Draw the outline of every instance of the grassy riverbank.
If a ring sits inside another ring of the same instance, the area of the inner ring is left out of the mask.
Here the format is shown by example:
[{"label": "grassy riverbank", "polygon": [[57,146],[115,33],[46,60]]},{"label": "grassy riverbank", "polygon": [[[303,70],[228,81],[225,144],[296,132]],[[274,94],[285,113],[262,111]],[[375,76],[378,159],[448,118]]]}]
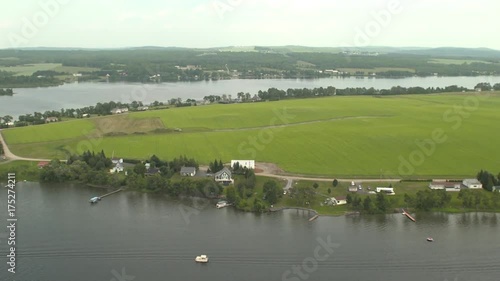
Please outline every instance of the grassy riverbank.
[{"label": "grassy riverbank", "polygon": [[[449,203],[440,208],[431,208],[428,210],[418,210],[405,201],[405,194],[415,198],[419,192],[424,192],[428,191],[436,193],[428,188],[429,182],[400,182],[396,183],[392,182],[365,182],[361,184],[362,189],[355,193],[350,193],[348,190],[350,183],[339,183],[337,187],[333,187],[332,182],[297,181],[293,186],[302,187],[312,187],[315,191],[315,195],[308,205],[297,205],[295,200],[289,196],[284,197],[277,206],[288,206],[307,207],[315,210],[322,215],[341,215],[351,211],[359,211],[367,213],[362,206],[359,209],[353,208],[352,204],[336,206],[327,206],[324,202],[327,197],[345,197],[349,194],[353,195],[357,194],[362,201],[369,196],[374,203],[376,200],[376,194],[367,194],[368,191],[373,191],[378,187],[387,187],[392,186],[396,195],[389,195],[385,196],[387,204],[385,213],[393,213],[402,208],[408,208],[414,211],[419,212],[431,211],[434,212],[457,213],[482,211],[483,212],[500,212],[500,193],[493,193],[482,189],[478,190],[470,190],[470,194],[469,198],[475,198],[476,193],[480,199],[475,207],[464,206],[464,200],[459,196],[459,192],[446,192],[451,197]],[[313,188],[315,182],[319,187]]]},{"label": "grassy riverbank", "polygon": [[7,174],[12,173],[16,173],[16,181],[39,181],[39,169],[36,162],[30,161],[10,161],[0,160],[0,182],[7,180]]}]

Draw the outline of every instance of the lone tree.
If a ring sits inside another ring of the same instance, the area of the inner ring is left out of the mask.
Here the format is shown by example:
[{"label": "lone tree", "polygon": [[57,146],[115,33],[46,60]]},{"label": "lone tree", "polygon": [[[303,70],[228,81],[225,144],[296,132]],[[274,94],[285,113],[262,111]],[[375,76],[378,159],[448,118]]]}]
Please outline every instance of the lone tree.
[{"label": "lone tree", "polygon": [[314,183],[313,186],[316,190],[319,186],[317,183]]},{"label": "lone tree", "polygon": [[327,191],[330,196],[331,193],[331,188],[327,188],[329,189]]},{"label": "lone tree", "polygon": [[332,183],[333,187],[337,187],[338,183],[338,180],[336,179],[334,179]]}]

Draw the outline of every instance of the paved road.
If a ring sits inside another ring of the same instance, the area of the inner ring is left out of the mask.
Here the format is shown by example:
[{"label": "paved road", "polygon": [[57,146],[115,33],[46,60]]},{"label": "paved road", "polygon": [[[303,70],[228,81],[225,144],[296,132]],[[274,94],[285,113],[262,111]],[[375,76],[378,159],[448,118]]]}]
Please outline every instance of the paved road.
[{"label": "paved road", "polygon": [[[51,161],[51,159],[45,159],[33,158],[29,158],[21,157],[16,155],[11,152],[3,138],[1,130],[0,131],[0,142],[1,142],[3,146],[4,154],[5,158],[9,159],[10,160],[15,160],[34,161]],[[10,161],[6,161],[5,163],[9,162]]]}]

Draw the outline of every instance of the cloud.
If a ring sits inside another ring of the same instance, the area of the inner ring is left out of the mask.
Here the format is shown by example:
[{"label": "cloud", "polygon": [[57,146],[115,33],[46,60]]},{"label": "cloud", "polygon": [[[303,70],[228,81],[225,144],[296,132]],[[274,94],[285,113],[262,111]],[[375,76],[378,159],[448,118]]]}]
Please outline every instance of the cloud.
[{"label": "cloud", "polygon": [[12,27],[13,25],[14,24],[10,21],[6,20],[1,20],[0,23],[0,29],[8,29]]}]

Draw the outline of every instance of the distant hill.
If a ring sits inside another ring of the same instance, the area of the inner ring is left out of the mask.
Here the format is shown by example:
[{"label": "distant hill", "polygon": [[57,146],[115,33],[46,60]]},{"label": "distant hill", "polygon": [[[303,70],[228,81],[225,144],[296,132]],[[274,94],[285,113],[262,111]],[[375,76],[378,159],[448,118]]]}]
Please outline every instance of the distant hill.
[{"label": "distant hill", "polygon": [[409,50],[402,49],[396,52],[400,53],[409,54],[422,55],[440,57],[459,57],[482,58],[500,58],[500,51],[492,49],[486,48],[461,48],[447,47],[438,48]]},{"label": "distant hill", "polygon": [[434,57],[446,57],[491,58],[500,58],[500,51],[487,48],[464,48],[446,47],[436,48],[414,47],[396,47],[378,46],[356,47],[313,47],[289,45],[287,46],[232,46],[216,48],[212,48],[215,50],[231,52],[258,52],[281,53],[338,53],[346,51],[351,52],[365,52],[385,54],[394,53],[429,56]]},{"label": "distant hill", "polygon": [[377,46],[355,47],[316,47],[292,45],[284,46],[230,46],[207,48],[193,48],[169,46],[168,47],[156,46],[123,47],[121,48],[89,48],[67,47],[33,47],[19,48],[18,50],[54,51],[63,50],[87,50],[91,51],[100,50],[182,50],[205,51],[238,52],[253,52],[276,53],[340,53],[345,51],[352,52],[367,52],[384,54],[393,53],[439,57],[485,58],[500,58],[500,50],[496,50],[487,48],[469,48],[447,47],[434,48],[414,47],[399,47]]}]

